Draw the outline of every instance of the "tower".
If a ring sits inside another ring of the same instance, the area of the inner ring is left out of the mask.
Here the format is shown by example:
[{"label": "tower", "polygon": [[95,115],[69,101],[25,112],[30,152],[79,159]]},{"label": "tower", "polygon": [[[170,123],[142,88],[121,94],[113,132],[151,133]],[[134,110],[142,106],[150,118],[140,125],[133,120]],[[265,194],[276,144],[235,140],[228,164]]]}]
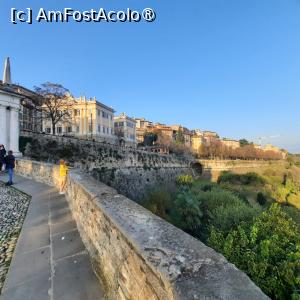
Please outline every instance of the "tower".
[{"label": "tower", "polygon": [[11,77],[10,60],[8,56],[5,61],[3,76],[3,83],[5,84],[9,84],[13,83],[11,81]]}]

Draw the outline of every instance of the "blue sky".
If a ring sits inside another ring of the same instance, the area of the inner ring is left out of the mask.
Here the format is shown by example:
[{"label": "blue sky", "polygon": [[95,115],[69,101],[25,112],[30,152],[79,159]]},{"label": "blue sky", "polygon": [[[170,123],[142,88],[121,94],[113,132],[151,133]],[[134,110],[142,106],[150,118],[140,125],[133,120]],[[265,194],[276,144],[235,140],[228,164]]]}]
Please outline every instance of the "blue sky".
[{"label": "blue sky", "polygon": [[[39,0],[24,1],[11,0],[0,2],[0,61],[10,55],[12,63],[13,80],[30,88],[46,81],[61,83],[75,95],[95,96],[101,101],[130,116],[141,117],[168,124],[181,124],[188,127],[217,131],[222,137],[245,138],[255,141],[259,137],[266,137],[265,143],[269,142],[294,152],[300,152],[300,10],[300,0],[188,0],[184,1],[136,0]],[[29,7],[35,10],[41,7],[57,10],[66,7],[82,10],[102,7],[115,10],[130,8],[134,9],[153,8],[158,15],[154,23],[107,23],[22,24],[14,25],[9,22],[11,7],[22,9]]]}]

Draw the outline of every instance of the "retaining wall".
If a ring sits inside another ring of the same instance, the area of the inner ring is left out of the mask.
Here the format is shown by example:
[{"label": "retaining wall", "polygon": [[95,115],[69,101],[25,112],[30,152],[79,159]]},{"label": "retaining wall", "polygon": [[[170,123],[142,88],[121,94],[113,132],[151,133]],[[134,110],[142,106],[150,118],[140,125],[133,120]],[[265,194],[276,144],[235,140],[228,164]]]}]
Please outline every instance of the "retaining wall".
[{"label": "retaining wall", "polygon": [[236,173],[240,173],[243,174],[249,172],[255,172],[255,169],[260,169],[272,166],[272,165],[276,165],[286,163],[282,160],[278,161],[272,161],[250,160],[217,160],[199,159],[195,162],[201,163],[203,173],[201,177],[207,178],[213,181],[217,180],[222,171],[232,171]]},{"label": "retaining wall", "polygon": [[[71,171],[68,176],[66,197],[84,243],[90,255],[94,270],[105,286],[108,299],[119,300],[140,300],[157,299],[161,300],[218,299],[240,299],[259,300],[268,299],[256,285],[242,272],[233,265],[227,262],[224,257],[194,238],[156,216],[126,197],[119,194],[113,189],[95,180],[91,177],[79,171]],[[58,185],[58,166],[27,160],[18,160],[16,170],[18,174],[52,185]]]}]

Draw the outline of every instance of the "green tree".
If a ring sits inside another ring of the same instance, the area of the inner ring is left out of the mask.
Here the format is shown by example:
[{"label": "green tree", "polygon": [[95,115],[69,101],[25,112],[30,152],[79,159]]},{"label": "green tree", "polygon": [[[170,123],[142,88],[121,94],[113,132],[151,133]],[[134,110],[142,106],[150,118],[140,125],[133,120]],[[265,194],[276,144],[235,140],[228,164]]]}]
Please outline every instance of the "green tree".
[{"label": "green tree", "polygon": [[143,142],[145,146],[153,146],[154,144],[157,140],[157,133],[151,132],[145,132],[144,135],[144,142]]},{"label": "green tree", "polygon": [[277,204],[273,204],[269,209],[256,218],[253,224],[249,226],[240,226],[236,229],[232,230],[227,234],[213,227],[208,241],[209,245],[213,247],[224,255],[228,260],[247,273],[257,285],[261,287],[265,293],[275,299],[287,299],[291,298],[296,299],[300,286],[300,278],[299,274],[300,262],[300,254],[299,233],[293,220],[287,216]]},{"label": "green tree", "polygon": [[186,231],[193,235],[197,235],[196,234],[201,225],[202,212],[201,212],[198,199],[191,192],[183,191],[176,196],[175,203],[175,211],[176,215],[173,216],[176,225]]},{"label": "green tree", "polygon": [[175,140],[176,140],[176,143],[180,144],[184,144],[185,142],[183,131],[180,127],[178,131],[179,132],[177,132]]},{"label": "green tree", "polygon": [[142,205],[153,213],[164,219],[170,221],[169,216],[170,211],[172,207],[171,200],[171,195],[169,191],[164,187],[160,187],[155,190],[149,193],[148,197],[142,201]]},{"label": "green tree", "polygon": [[239,141],[240,145],[240,147],[243,147],[250,144],[248,140],[244,139],[240,139]]},{"label": "green tree", "polygon": [[261,206],[265,205],[267,200],[265,196],[262,192],[258,192],[257,197],[257,201]]}]

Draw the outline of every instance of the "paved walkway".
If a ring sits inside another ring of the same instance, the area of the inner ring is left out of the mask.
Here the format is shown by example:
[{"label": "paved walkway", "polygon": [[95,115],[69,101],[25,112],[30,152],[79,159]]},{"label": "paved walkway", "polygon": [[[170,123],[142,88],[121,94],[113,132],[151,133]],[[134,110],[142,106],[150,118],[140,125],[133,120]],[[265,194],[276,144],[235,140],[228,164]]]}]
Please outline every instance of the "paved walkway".
[{"label": "paved walkway", "polygon": [[[31,195],[32,199],[17,243],[12,261],[6,279],[0,300],[92,300],[105,299],[98,280],[92,270],[88,255],[78,233],[75,221],[72,218],[68,203],[63,195],[59,195],[56,189],[41,183],[17,176],[15,179],[15,187],[24,192]],[[0,180],[4,180],[3,176],[0,176]]]}]

